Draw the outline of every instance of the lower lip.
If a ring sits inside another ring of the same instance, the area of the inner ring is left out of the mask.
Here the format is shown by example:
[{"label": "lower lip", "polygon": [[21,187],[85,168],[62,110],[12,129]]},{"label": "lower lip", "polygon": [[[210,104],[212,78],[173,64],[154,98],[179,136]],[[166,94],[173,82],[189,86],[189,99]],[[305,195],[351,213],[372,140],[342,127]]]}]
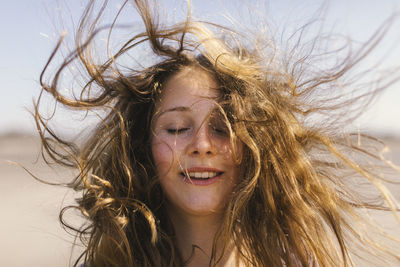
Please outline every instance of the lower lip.
[{"label": "lower lip", "polygon": [[189,178],[185,176],[181,175],[183,176],[183,181],[189,184],[201,186],[211,185],[212,184],[219,180],[223,174],[222,174],[206,179],[201,179]]}]

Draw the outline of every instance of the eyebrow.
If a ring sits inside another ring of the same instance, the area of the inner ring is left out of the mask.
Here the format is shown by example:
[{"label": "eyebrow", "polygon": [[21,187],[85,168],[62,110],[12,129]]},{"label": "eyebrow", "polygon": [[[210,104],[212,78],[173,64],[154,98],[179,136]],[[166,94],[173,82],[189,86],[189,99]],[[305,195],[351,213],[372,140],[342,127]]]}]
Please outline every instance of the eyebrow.
[{"label": "eyebrow", "polygon": [[166,113],[171,112],[179,111],[182,112],[186,112],[191,110],[191,108],[186,106],[176,106],[178,107],[173,107],[162,111],[156,116],[159,117]]}]

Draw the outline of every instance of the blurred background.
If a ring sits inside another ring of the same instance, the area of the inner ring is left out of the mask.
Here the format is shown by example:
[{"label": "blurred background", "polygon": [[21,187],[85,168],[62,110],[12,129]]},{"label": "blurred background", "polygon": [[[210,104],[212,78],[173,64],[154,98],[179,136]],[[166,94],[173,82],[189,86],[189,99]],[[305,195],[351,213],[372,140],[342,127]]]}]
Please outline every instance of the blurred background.
[{"label": "blurred background", "polygon": [[[79,0],[64,1],[54,0],[22,0],[18,1],[3,1],[0,11],[0,115],[0,192],[2,199],[0,206],[1,213],[0,246],[0,266],[70,266],[71,249],[73,238],[59,226],[58,213],[61,207],[73,202],[73,198],[78,196],[64,188],[46,185],[35,180],[20,167],[10,162],[17,162],[28,168],[35,175],[54,181],[64,181],[73,175],[68,170],[47,167],[41,159],[37,157],[40,149],[33,119],[29,112],[33,110],[32,100],[37,98],[40,91],[39,76],[62,31],[67,29],[67,36],[72,38],[73,30],[85,6],[85,1]],[[338,0],[332,1],[306,0],[234,1],[222,0],[210,1],[192,0],[194,17],[225,24],[230,20],[246,23],[252,15],[248,13],[241,13],[243,6],[256,7],[257,12],[276,28],[303,24],[316,14],[317,10],[323,9],[324,27],[334,32],[348,36],[360,43],[367,41],[389,16],[399,11],[399,0]],[[392,150],[393,161],[400,163],[400,148],[398,140],[400,136],[400,91],[399,84],[394,84],[379,95],[369,108],[352,126],[378,135],[386,139]],[[373,55],[366,60],[361,67],[366,69],[379,63],[380,68],[377,72],[400,65],[400,33],[398,16]],[[161,0],[167,12],[173,11],[177,14],[183,14],[185,9],[185,0]],[[116,0],[109,3],[111,9],[115,12],[121,5],[122,1]],[[69,113],[61,113],[60,125],[67,121]],[[128,21],[139,21],[137,14],[132,13]],[[73,253],[75,258],[81,248],[77,247]],[[76,130],[73,126],[67,128],[72,134]],[[73,221],[79,222],[80,218],[72,216]],[[220,16],[221,12],[232,17]]]}]

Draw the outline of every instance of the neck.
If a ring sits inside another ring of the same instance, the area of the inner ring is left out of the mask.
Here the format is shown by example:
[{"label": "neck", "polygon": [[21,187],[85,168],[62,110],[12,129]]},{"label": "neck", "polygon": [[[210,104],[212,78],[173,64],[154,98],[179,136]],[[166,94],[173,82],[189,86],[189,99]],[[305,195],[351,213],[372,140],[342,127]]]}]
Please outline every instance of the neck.
[{"label": "neck", "polygon": [[[188,264],[184,265],[189,267],[200,266],[208,266],[211,258],[213,244],[215,236],[222,223],[223,214],[213,213],[205,216],[193,215],[188,214],[175,209],[168,209],[171,220],[175,229],[177,244],[183,259]],[[225,266],[232,253],[232,247],[228,247],[225,252],[218,266]],[[215,257],[217,260],[221,255],[217,249]]]}]

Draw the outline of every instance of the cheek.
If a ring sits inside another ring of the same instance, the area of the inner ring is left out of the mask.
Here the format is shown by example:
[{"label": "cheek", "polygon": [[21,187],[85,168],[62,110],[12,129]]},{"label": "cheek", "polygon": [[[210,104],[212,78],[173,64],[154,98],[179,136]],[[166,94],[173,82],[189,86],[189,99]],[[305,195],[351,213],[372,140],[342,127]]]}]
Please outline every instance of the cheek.
[{"label": "cheek", "polygon": [[174,164],[177,160],[178,159],[180,154],[179,151],[179,147],[175,144],[170,144],[169,142],[157,138],[157,139],[153,140],[152,143],[152,153],[154,161],[157,171],[158,175],[162,177],[162,176],[166,175],[169,171],[175,164]]},{"label": "cheek", "polygon": [[218,152],[223,156],[225,160],[229,160],[233,161],[233,164],[236,165],[240,164],[241,158],[242,160],[243,149],[243,145],[240,141],[236,140],[234,142],[234,146],[232,149],[232,145],[229,139],[224,141],[220,142],[216,145],[218,145]]}]

